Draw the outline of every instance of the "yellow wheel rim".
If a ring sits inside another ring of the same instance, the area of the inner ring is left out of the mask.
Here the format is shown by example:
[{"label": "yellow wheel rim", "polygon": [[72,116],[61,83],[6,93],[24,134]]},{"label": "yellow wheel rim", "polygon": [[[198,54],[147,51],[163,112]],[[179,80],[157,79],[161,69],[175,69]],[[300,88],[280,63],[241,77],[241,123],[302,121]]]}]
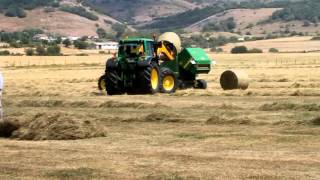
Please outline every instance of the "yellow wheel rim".
[{"label": "yellow wheel rim", "polygon": [[106,88],[106,84],[105,80],[103,80],[100,82],[100,86],[102,89],[103,90],[107,89]]},{"label": "yellow wheel rim", "polygon": [[156,69],[152,69],[151,74],[151,83],[152,89],[157,89],[159,80],[158,71]]},{"label": "yellow wheel rim", "polygon": [[163,78],[163,86],[164,90],[169,91],[171,91],[174,87],[175,83],[174,85],[174,77],[170,75],[166,76]]}]

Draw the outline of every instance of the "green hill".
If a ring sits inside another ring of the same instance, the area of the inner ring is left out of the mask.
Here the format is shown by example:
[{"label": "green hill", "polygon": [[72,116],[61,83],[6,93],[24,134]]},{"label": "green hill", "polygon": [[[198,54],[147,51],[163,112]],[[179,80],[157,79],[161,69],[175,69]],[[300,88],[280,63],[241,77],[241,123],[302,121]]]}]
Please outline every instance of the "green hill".
[{"label": "green hill", "polygon": [[26,16],[26,14],[24,11],[25,9],[30,10],[40,6],[51,6],[55,7],[59,6],[59,1],[55,0],[0,0],[0,12],[5,14],[6,16],[11,17],[17,17],[22,18]]},{"label": "green hill", "polygon": [[280,11],[275,12],[271,18],[273,20],[278,20],[289,21],[296,20],[309,21],[315,23],[319,23],[320,17],[320,1],[318,0],[304,0],[306,1],[301,1],[292,3],[288,3],[287,6],[285,6],[283,10],[278,10]]}]

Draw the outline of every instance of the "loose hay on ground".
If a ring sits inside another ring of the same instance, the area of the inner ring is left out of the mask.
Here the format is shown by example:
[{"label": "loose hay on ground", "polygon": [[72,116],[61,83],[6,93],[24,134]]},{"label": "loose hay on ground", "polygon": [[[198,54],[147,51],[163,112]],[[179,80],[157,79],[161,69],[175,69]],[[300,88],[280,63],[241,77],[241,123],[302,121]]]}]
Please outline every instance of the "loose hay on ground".
[{"label": "loose hay on ground", "polygon": [[40,113],[35,116],[29,121],[24,122],[19,128],[12,132],[11,138],[22,140],[70,140],[83,139],[97,137],[101,137],[105,136],[105,131],[103,127],[92,121],[80,119],[66,115],[60,114],[58,113],[49,115],[44,113]]},{"label": "loose hay on ground", "polygon": [[295,110],[312,111],[320,111],[320,104],[313,103],[311,104],[301,104],[285,102],[275,102],[270,104],[268,103],[263,105],[259,107],[259,110],[264,111],[272,111],[289,110]]},{"label": "loose hay on ground", "polygon": [[144,121],[147,122],[185,122],[185,120],[177,115],[173,114],[157,113],[152,113],[144,117]]},{"label": "loose hay on ground", "polygon": [[250,118],[246,117],[241,117],[229,119],[223,117],[217,116],[213,116],[209,118],[206,122],[206,124],[213,125],[229,125],[233,124],[238,125],[250,125],[254,124],[253,122]]}]

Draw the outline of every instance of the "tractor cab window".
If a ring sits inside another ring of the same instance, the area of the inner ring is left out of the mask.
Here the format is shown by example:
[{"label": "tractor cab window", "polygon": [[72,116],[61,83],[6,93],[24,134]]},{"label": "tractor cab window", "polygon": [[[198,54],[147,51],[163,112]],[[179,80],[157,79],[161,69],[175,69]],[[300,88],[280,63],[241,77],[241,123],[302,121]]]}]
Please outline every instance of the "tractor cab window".
[{"label": "tractor cab window", "polygon": [[120,44],[119,49],[119,55],[131,58],[142,56],[144,53],[144,48],[142,43],[134,42],[127,42],[129,43],[125,42],[127,43]]},{"label": "tractor cab window", "polygon": [[154,46],[153,42],[149,41],[147,41],[146,44],[146,55],[149,56],[153,57],[154,50]]}]

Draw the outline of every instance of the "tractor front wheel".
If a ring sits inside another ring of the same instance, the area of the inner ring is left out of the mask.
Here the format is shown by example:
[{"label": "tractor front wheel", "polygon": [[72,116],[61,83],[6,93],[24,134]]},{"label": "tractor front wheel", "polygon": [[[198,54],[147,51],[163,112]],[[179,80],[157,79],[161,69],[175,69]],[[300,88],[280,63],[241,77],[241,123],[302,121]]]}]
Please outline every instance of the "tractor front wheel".
[{"label": "tractor front wheel", "polygon": [[164,68],[161,72],[161,92],[170,94],[175,92],[178,86],[178,81],[174,73],[170,69]]},{"label": "tractor front wheel", "polygon": [[106,76],[104,75],[100,77],[98,81],[98,89],[101,91],[105,91],[106,89]]}]

